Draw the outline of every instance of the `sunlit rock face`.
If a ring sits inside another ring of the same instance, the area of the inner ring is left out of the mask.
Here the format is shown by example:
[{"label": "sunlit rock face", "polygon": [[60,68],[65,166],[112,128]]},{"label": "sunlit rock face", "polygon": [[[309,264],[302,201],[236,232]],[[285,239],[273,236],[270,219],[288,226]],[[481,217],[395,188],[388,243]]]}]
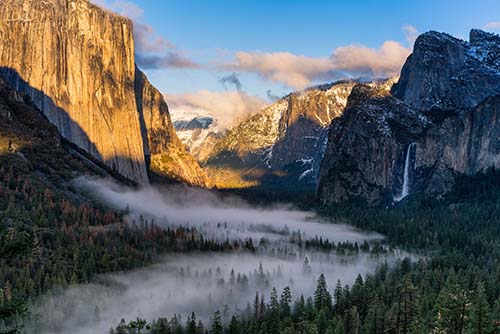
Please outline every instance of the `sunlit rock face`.
[{"label": "sunlit rock face", "polygon": [[[0,5],[0,73],[15,89],[28,94],[45,115],[58,129],[63,136],[123,175],[139,183],[148,183],[148,175],[145,155],[151,151],[158,152],[170,144],[181,150],[168,116],[168,109],[160,94],[144,78],[135,66],[133,28],[130,20],[102,9],[84,0],[57,0],[43,1],[21,0],[1,0]],[[180,180],[186,179],[178,175],[168,175]],[[142,94],[136,98],[136,89]],[[189,167],[192,163],[184,163]]]},{"label": "sunlit rock face", "polygon": [[168,106],[164,99],[163,95],[150,83],[145,75],[137,67],[135,79],[135,90],[137,105],[137,109],[139,112],[142,134],[144,148],[149,170],[157,175],[165,175],[180,182],[201,187],[209,187],[210,183],[207,179],[205,174],[193,157],[186,152],[184,146],[178,138],[175,132],[170,116]]},{"label": "sunlit rock face", "polygon": [[3,0],[0,4],[0,64],[2,73],[15,89],[25,92],[59,130],[63,136],[127,177],[142,183],[148,182],[138,115],[135,103],[134,86],[135,69],[132,25],[129,20],[100,9],[85,1],[54,0],[50,1],[12,0]]},{"label": "sunlit rock face", "polygon": [[285,182],[289,185],[314,185],[317,179],[320,164],[325,149],[329,126],[332,120],[342,114],[349,95],[356,82],[352,81],[342,81],[313,87],[303,91],[290,94],[275,102],[258,113],[251,116],[230,130],[226,134],[216,141],[211,153],[207,156],[205,163],[212,171],[217,168],[226,172],[228,168],[240,171],[243,177],[265,186],[277,182]]},{"label": "sunlit rock face", "polygon": [[347,101],[355,82],[347,81],[333,84],[315,87],[304,92],[293,93],[288,98],[288,107],[280,119],[277,138],[273,150],[271,162],[273,169],[281,169],[292,167],[301,171],[300,177],[315,180],[317,175],[317,165],[322,159],[325,147],[328,129],[331,121],[342,114]]},{"label": "sunlit rock face", "polygon": [[[407,160],[411,164],[408,175],[410,192],[421,192],[431,195],[439,196],[450,190],[458,174],[472,175],[490,168],[500,168],[500,106],[499,37],[479,30],[472,30],[469,43],[443,33],[431,32],[424,34],[417,39],[413,53],[404,65],[399,82],[394,85],[391,93],[380,94],[375,91],[362,88],[354,89],[343,116],[332,123],[328,145],[322,165],[317,191],[322,203],[334,203],[356,198],[375,204],[398,199],[403,187],[403,177]],[[414,149],[408,151],[408,147],[413,144]]]}]

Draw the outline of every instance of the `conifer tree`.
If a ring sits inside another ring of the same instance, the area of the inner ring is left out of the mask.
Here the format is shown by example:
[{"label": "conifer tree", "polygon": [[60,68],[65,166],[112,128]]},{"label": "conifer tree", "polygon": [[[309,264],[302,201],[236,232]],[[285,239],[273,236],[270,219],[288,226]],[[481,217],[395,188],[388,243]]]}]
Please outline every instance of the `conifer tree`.
[{"label": "conifer tree", "polygon": [[221,313],[218,309],[213,315],[211,321],[211,325],[210,334],[223,334],[223,326],[221,317]]},{"label": "conifer tree", "polygon": [[332,299],[331,295],[328,290],[326,280],[324,274],[321,274],[317,282],[317,286],[315,291],[314,294],[314,306],[317,312],[321,311],[324,308],[328,309],[326,310],[331,310],[332,306]]},{"label": "conifer tree", "polygon": [[470,323],[470,327],[471,333],[478,334],[485,334],[491,332],[490,319],[489,320],[490,307],[488,303],[487,298],[485,291],[484,284],[481,282],[479,282],[473,297],[471,311]]}]

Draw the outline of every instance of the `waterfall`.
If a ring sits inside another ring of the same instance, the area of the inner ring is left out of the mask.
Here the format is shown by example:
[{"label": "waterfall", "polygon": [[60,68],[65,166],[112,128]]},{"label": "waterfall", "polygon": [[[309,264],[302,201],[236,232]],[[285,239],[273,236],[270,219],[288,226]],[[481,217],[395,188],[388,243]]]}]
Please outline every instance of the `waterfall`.
[{"label": "waterfall", "polygon": [[[416,147],[416,143],[411,143],[408,147],[406,155],[405,165],[404,170],[404,174],[402,190],[400,195],[394,198],[394,199],[397,203],[409,195],[410,189],[410,171],[411,155],[411,151],[413,147]],[[413,169],[413,164],[411,168]]]}]

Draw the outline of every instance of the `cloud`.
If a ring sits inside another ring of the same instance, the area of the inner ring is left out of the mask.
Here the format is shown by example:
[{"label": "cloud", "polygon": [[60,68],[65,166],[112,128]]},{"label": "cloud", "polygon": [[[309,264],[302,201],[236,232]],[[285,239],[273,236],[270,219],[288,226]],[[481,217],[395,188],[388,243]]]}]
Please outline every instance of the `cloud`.
[{"label": "cloud", "polygon": [[134,22],[134,38],[136,50],[136,61],[139,67],[146,70],[150,69],[173,68],[198,68],[199,64],[188,58],[178,51],[173,43],[161,36],[157,34],[153,27],[147,24],[141,22],[144,13],[143,9],[131,2],[122,0],[92,0],[95,4],[129,18]]},{"label": "cloud", "polygon": [[169,41],[162,37],[157,35],[152,27],[146,24],[135,22],[134,25],[134,37],[136,45],[136,48],[142,52],[148,53],[155,52],[162,52],[170,49],[174,49],[174,45]]},{"label": "cloud", "polygon": [[266,102],[259,97],[253,96],[241,91],[230,91],[218,92],[202,90],[197,92],[174,95],[166,94],[165,97],[169,105],[171,113],[174,118],[179,114],[186,115],[194,115],[198,113],[205,115],[211,115],[217,122],[219,127],[227,128],[235,124],[246,117],[259,111],[266,106]]},{"label": "cloud", "polygon": [[374,49],[359,45],[352,45],[335,49],[331,58],[332,66],[332,72],[341,72],[353,76],[362,76],[366,75],[377,76],[383,76],[387,77],[396,75],[400,72],[401,67],[412,50],[403,46],[399,43],[394,41],[385,41],[379,49]]},{"label": "cloud", "polygon": [[236,90],[241,91],[242,91],[242,86],[241,82],[238,77],[236,73],[233,72],[232,74],[222,77],[219,81],[226,90],[228,89],[228,84],[231,84],[235,86]]},{"label": "cloud", "polygon": [[412,47],[414,44],[419,34],[419,32],[416,27],[415,27],[411,25],[404,25],[403,28],[403,30],[405,34],[406,40],[409,46]]},{"label": "cloud", "polygon": [[405,46],[395,41],[390,40],[383,42],[379,48],[371,48],[361,45],[349,45],[336,48],[329,57],[310,57],[302,55],[296,55],[289,52],[246,52],[242,51],[236,52],[232,60],[225,62],[220,62],[216,65],[220,70],[243,71],[257,74],[266,79],[274,82],[278,82],[295,89],[302,89],[319,80],[330,80],[351,77],[388,77],[397,75],[406,59],[411,52],[411,47],[418,34],[418,30],[410,25],[405,25],[403,29],[409,46]]},{"label": "cloud", "polygon": [[493,22],[488,22],[484,27],[487,29],[496,30],[500,30],[500,21],[491,21]]},{"label": "cloud", "polygon": [[331,68],[330,61],[326,58],[313,58],[302,56],[298,56],[288,52],[276,52],[272,53],[262,52],[246,52],[240,51],[235,54],[233,61],[220,66],[222,69],[244,71],[257,73],[266,79],[277,82],[281,82],[288,86],[296,88],[302,88],[308,85],[314,77],[326,72]]}]

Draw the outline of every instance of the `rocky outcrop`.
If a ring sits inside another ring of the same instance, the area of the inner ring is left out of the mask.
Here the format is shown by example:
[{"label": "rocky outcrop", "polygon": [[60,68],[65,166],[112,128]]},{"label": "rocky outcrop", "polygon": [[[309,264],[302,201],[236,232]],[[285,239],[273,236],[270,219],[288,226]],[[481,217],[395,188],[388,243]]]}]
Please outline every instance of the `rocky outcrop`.
[{"label": "rocky outcrop", "polygon": [[448,111],[456,112],[475,107],[487,97],[500,93],[500,87],[498,83],[500,79],[500,54],[498,36],[478,30],[472,30],[470,36],[470,42],[463,41],[446,34],[432,31],[419,36],[416,40],[413,53],[409,57],[402,69],[399,82],[394,86],[393,94],[413,107],[422,111],[434,111],[439,114]]},{"label": "rocky outcrop", "polygon": [[278,137],[273,147],[271,163],[272,168],[278,170],[287,169],[300,171],[299,178],[307,177],[312,180],[316,180],[317,172],[314,162],[322,160],[328,128],[332,120],[340,116],[343,111],[355,82],[346,81],[333,84],[315,87],[304,92],[293,93],[288,98],[288,105],[279,122]]},{"label": "rocky outcrop", "polygon": [[30,97],[12,89],[1,77],[0,79],[0,169],[20,171],[25,174],[30,176],[30,180],[34,186],[44,186],[56,189],[59,194],[67,195],[67,198],[81,200],[80,195],[76,195],[71,185],[74,178],[84,175],[94,177],[112,177],[127,184],[131,182],[81,150],[61,137],[58,131],[36,107],[32,102]]},{"label": "rocky outcrop", "polygon": [[[133,28],[130,20],[102,9],[84,0],[1,0],[0,5],[0,74],[17,90],[29,95],[35,104],[57,128],[62,136],[125,176],[139,183],[148,183],[147,166],[145,156],[168,147],[169,151],[161,154],[169,154],[171,146],[182,152],[168,116],[168,108],[160,95],[135,68]],[[192,166],[188,157],[178,165]],[[184,179],[180,174],[173,178]]]},{"label": "rocky outcrop", "polygon": [[404,162],[406,158],[406,148],[422,134],[430,123],[426,117],[417,112],[408,105],[391,96],[387,87],[360,85],[354,87],[343,115],[332,122],[326,153],[322,163],[318,186],[318,195],[324,203],[339,202],[358,197],[372,203],[378,202],[386,196],[392,194],[389,190],[401,188],[404,168],[398,169]]},{"label": "rocky outcrop", "polygon": [[248,118],[230,130],[220,139],[216,143],[206,162],[206,167],[210,168],[239,170],[243,172],[243,177],[251,180],[258,184],[264,182],[268,184],[280,179],[290,185],[299,184],[310,185],[316,182],[320,164],[325,149],[329,126],[332,120],[341,115],[347,102],[347,98],[356,82],[352,81],[341,81],[310,88],[304,91],[292,93],[265,108],[260,112]]},{"label": "rocky outcrop", "polygon": [[431,127],[423,137],[419,139],[415,160],[415,172],[416,178],[414,188],[430,194],[443,194],[450,190],[453,185],[454,177],[458,174],[473,175],[491,168],[500,168],[500,94],[488,98],[475,107],[457,115],[450,116],[443,121]]},{"label": "rocky outcrop", "polygon": [[192,156],[187,153],[183,145],[178,138],[173,127],[168,108],[163,96],[149,81],[145,75],[136,67],[135,84],[135,93],[140,122],[146,161],[149,170],[159,176],[166,176],[183,183],[203,187],[209,187],[210,185],[206,176]]},{"label": "rocky outcrop", "polygon": [[432,195],[442,195],[451,189],[456,176],[461,174],[472,175],[492,167],[499,168],[500,152],[500,128],[498,119],[500,115],[500,79],[498,69],[500,40],[497,36],[473,29],[469,43],[462,41],[445,34],[433,32],[425,33],[417,39],[413,53],[404,65],[399,82],[392,87],[392,95],[388,93],[384,95],[361,86],[355,88],[349,99],[348,105],[342,117],[332,123],[328,146],[322,165],[317,191],[322,203],[334,203],[356,198],[375,204],[402,199],[406,193],[403,188]]}]

